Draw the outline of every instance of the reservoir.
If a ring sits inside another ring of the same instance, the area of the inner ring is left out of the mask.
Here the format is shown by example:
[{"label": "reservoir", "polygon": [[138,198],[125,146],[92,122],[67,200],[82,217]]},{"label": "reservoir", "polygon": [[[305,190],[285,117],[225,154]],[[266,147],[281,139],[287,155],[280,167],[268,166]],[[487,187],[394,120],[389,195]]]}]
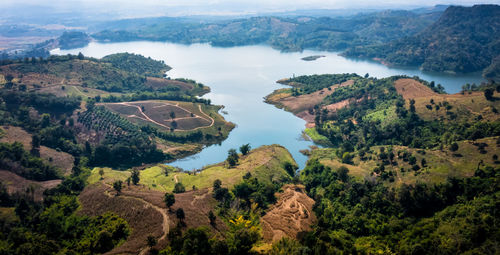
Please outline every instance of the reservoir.
[{"label": "reservoir", "polygon": [[[213,47],[207,44],[197,44],[187,45],[159,42],[126,42],[124,43],[91,43],[84,48],[68,50],[53,50],[51,54],[77,54],[81,52],[86,56],[98,58],[115,53],[126,52],[139,54],[158,60],[162,60],[173,69],[166,74],[173,78],[190,78],[209,86],[212,91],[203,97],[209,98],[213,104],[225,105],[223,117],[237,125],[223,143],[206,147],[198,154],[171,163],[169,164],[186,170],[199,169],[206,165],[217,163],[225,160],[229,149],[233,148],[237,149],[243,144],[250,143],[253,149],[262,145],[279,144],[287,148],[302,169],[305,165],[307,157],[301,154],[300,150],[307,149],[315,143],[303,139],[302,132],[305,127],[305,121],[287,112],[265,103],[263,98],[283,85],[275,83],[279,79],[302,75],[336,73],[354,73],[381,78],[396,75],[418,76],[425,80],[441,84],[448,93],[458,93],[464,83],[479,83],[483,80],[480,74],[459,74],[427,73],[415,68],[391,68],[372,61],[347,59],[333,52],[306,50],[302,52],[283,53],[268,46],[260,45],[225,48]],[[312,61],[301,60],[301,58],[316,55],[326,56]]]}]

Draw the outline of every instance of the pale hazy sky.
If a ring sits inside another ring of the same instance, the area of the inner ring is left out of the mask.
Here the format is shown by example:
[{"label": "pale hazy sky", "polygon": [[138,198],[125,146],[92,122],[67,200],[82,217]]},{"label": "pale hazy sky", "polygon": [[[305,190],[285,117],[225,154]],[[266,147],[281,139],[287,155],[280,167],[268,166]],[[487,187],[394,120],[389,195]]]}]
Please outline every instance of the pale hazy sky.
[{"label": "pale hazy sky", "polygon": [[359,8],[411,8],[419,6],[432,6],[438,4],[467,5],[494,3],[495,4],[500,4],[500,0],[484,0],[480,1],[468,0],[424,0],[420,1],[408,0],[0,0],[0,7],[30,5],[35,5],[48,6],[63,10],[91,10],[116,12],[131,11],[131,10],[153,12],[155,11],[154,7],[158,8],[156,12],[164,12],[168,15],[183,14],[219,14],[242,13],[250,13],[276,11],[286,11],[302,9],[346,9],[350,8],[354,9]]}]

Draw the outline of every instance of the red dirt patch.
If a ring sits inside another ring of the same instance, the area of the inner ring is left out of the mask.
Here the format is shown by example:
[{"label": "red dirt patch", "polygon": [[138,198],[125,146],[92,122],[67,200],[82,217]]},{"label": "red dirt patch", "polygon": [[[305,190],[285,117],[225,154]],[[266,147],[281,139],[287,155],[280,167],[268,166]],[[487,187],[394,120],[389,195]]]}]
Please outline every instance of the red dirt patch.
[{"label": "red dirt patch", "polygon": [[400,79],[396,81],[395,81],[394,85],[398,93],[402,95],[404,99],[412,99],[420,97],[426,97],[438,95],[437,93],[436,93],[430,88],[415,80],[406,78],[407,79]]},{"label": "red dirt patch", "polygon": [[336,103],[324,106],[329,112],[334,112],[349,105],[350,101],[350,99],[346,99]]},{"label": "red dirt patch", "polygon": [[284,192],[277,194],[278,198],[278,202],[270,208],[270,209],[261,219],[261,223],[263,230],[264,241],[277,241],[286,236],[292,238],[296,238],[301,232],[310,231],[311,229],[311,225],[315,223],[316,217],[312,209],[314,204],[314,200],[306,195],[303,186],[299,185],[285,185],[283,188]]},{"label": "red dirt patch", "polygon": [[50,189],[55,187],[63,181],[59,179],[55,180],[43,181],[36,181],[28,180],[25,178],[11,172],[10,171],[0,170],[0,179],[7,187],[7,192],[10,194],[19,193],[24,194],[29,186],[34,188],[33,197],[35,201],[41,201],[43,198],[43,190]]}]

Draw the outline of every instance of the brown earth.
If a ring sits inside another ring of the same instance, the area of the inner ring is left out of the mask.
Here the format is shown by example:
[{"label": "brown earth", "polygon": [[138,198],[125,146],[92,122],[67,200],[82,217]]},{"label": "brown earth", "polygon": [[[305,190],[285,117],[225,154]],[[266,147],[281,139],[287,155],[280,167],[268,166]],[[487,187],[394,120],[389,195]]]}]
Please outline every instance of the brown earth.
[{"label": "brown earth", "polygon": [[[172,127],[172,122],[176,120],[177,126],[176,131],[189,131],[201,128],[210,127],[214,124],[214,120],[203,112],[200,105],[198,105],[200,111],[204,116],[195,113],[181,106],[177,103],[150,101],[140,101],[138,102],[132,102],[112,103],[100,104],[130,120],[132,122],[139,124],[153,124],[161,128],[168,130]],[[175,117],[173,120],[170,116],[171,111],[175,113]]]},{"label": "brown earth", "polygon": [[350,99],[346,99],[336,103],[324,106],[323,108],[325,108],[330,112],[334,112],[349,105],[350,101],[351,101]]},{"label": "brown earth", "polygon": [[[490,101],[486,100],[482,91],[477,91],[452,94],[438,94],[428,87],[417,81],[410,79],[399,79],[394,84],[398,92],[407,100],[411,99],[415,100],[416,113],[425,120],[433,120],[438,119],[469,122],[474,121],[480,116],[483,121],[495,121],[499,119],[499,115],[494,110],[500,108],[500,100],[494,100]],[[498,98],[500,94],[495,92],[493,97]],[[450,109],[446,109],[445,103],[451,105]],[[435,106],[440,105],[439,109]],[[406,106],[409,107],[408,101]],[[451,118],[452,115],[457,117]]]},{"label": "brown earth", "polygon": [[277,241],[285,237],[289,237],[295,239],[299,237],[301,233],[311,230],[311,225],[317,221],[312,208],[314,204],[314,200],[306,195],[303,185],[286,185],[282,188],[284,193],[277,193],[278,200],[261,219],[261,224],[263,231],[263,237],[265,241],[272,242]]},{"label": "brown earth", "polygon": [[[146,240],[147,236],[151,235],[159,239],[165,234],[162,223],[164,220],[163,214],[153,207],[149,202],[125,195],[115,196],[112,188],[101,183],[97,183],[86,187],[79,197],[82,208],[79,213],[84,215],[97,216],[109,212],[113,212],[126,220],[131,228],[131,232],[127,240],[121,245],[105,254],[138,254],[147,247]],[[161,241],[158,245],[162,245]]]},{"label": "brown earth", "polygon": [[[173,227],[177,225],[177,219],[175,215],[175,210],[182,208],[186,214],[185,222],[188,228],[203,226],[209,226],[210,224],[208,217],[209,210],[213,210],[217,203],[217,201],[212,196],[211,190],[207,189],[198,190],[175,194],[175,203],[171,208],[171,212],[169,212],[170,226]],[[125,195],[142,199],[154,205],[167,210],[166,206],[164,202],[164,192],[149,189],[142,185],[137,186],[131,185],[122,191],[122,194]],[[225,230],[225,224],[218,218],[216,226]]]},{"label": "brown earth", "polygon": [[333,85],[328,88],[325,88],[312,93],[298,96],[297,97],[293,96],[285,98],[280,100],[280,103],[288,110],[294,113],[297,113],[308,110],[312,108],[316,105],[321,103],[324,98],[333,93],[336,88],[341,87],[353,85],[354,81],[350,80],[340,84]]},{"label": "brown earth", "polygon": [[415,80],[405,78],[407,79],[400,79],[396,81],[395,81],[394,85],[398,93],[402,95],[405,100],[409,99],[413,99],[419,97],[426,97],[439,95],[430,88]]},{"label": "brown earth", "polygon": [[[60,152],[51,148],[44,146],[40,146],[40,154],[41,158],[45,159],[48,163],[54,166],[58,167],[62,170],[64,175],[69,175],[73,166],[74,161],[74,157],[69,154],[64,152]],[[0,138],[0,142],[7,143],[19,142],[23,144],[24,148],[28,151],[31,150],[31,145],[32,135],[20,127],[8,126],[0,126],[5,131],[5,135]]]},{"label": "brown earth", "polygon": [[[187,192],[179,194],[175,194],[176,201],[169,212],[163,200],[165,193],[150,189],[141,185],[136,186],[132,185],[123,187],[120,195],[116,196],[116,192],[111,188],[110,184],[105,184],[101,182],[89,186],[82,192],[79,198],[82,205],[81,213],[87,215],[93,216],[102,214],[109,211],[116,213],[125,219],[133,230],[128,239],[122,245],[107,253],[108,254],[144,254],[148,251],[146,243],[146,237],[151,234],[157,238],[158,243],[154,248],[161,249],[166,247],[168,241],[166,237],[169,230],[175,227],[178,223],[175,212],[178,208],[182,208],[185,213],[185,225],[184,229],[210,225],[208,214],[210,210],[214,211],[214,208],[217,203],[209,189],[205,189]],[[210,227],[213,232],[223,234],[227,229],[224,223],[221,219],[217,218],[215,227]]]},{"label": "brown earth", "polygon": [[63,181],[59,179],[55,180],[43,181],[36,181],[28,180],[25,178],[11,172],[10,171],[0,170],[0,180],[3,184],[7,186],[7,193],[12,194],[17,193],[24,194],[29,187],[33,187],[33,199],[36,201],[41,201],[43,198],[43,190],[50,189],[55,187]]}]

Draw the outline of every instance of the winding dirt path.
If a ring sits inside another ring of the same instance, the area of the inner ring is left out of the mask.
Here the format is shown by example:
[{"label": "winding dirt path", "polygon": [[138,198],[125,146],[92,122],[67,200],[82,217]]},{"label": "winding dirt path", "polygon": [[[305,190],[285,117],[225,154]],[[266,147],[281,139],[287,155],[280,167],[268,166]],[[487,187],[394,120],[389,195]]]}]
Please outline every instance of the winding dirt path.
[{"label": "winding dirt path", "polygon": [[[167,238],[167,234],[169,233],[169,218],[167,214],[164,209],[157,206],[141,198],[126,195],[122,193],[119,196],[124,198],[137,200],[156,210],[157,211],[162,215],[163,219],[162,224],[163,232],[162,236],[156,241],[159,243],[165,239]],[[141,250],[140,255],[146,254],[147,251],[149,251],[149,247],[146,246]],[[115,196],[111,194],[109,189],[104,193],[109,197]],[[104,185],[111,189],[114,189],[111,185],[104,183]]]}]

